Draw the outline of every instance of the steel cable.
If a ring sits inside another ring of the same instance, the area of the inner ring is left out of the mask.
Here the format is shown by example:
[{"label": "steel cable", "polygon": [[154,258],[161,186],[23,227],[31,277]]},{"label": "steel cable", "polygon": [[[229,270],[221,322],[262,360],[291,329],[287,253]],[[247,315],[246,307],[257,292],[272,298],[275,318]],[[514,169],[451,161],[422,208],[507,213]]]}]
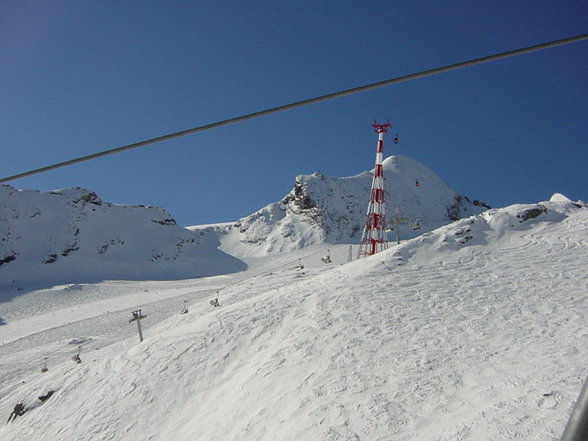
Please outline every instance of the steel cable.
[{"label": "steel cable", "polygon": [[232,118],[215,122],[130,144],[65,161],[0,179],[0,183],[6,182],[86,161],[132,149],[141,147],[215,128],[239,122],[320,102],[382,87],[442,73],[492,61],[550,48],[588,39],[588,34],[583,34],[500,53],[410,74],[328,94],[250,113]]}]

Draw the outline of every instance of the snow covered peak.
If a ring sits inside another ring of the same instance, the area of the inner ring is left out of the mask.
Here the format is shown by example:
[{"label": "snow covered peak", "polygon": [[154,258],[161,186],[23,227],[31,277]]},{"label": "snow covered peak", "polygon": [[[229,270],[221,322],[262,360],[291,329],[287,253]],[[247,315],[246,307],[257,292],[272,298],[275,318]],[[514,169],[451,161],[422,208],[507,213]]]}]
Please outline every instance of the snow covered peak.
[{"label": "snow covered peak", "polygon": [[558,193],[555,193],[551,196],[550,201],[553,202],[558,202],[568,204],[573,204],[579,207],[585,207],[586,205],[585,201],[579,200],[575,202],[570,200],[569,198],[562,194]]},{"label": "snow covered peak", "polygon": [[[37,281],[63,283],[92,279],[142,279],[190,277],[242,270],[245,265],[237,259],[279,253],[323,243],[358,243],[363,228],[373,172],[365,171],[355,176],[338,178],[317,173],[296,176],[292,190],[281,199],[234,223],[185,229],[178,226],[170,214],[164,208],[135,205],[117,205],[104,202],[92,191],[82,188],[62,189],[49,192],[18,190],[6,185],[0,187],[0,283],[17,284],[23,281],[30,283]],[[413,159],[403,156],[390,156],[383,161],[389,226],[392,240],[398,229],[403,240],[447,223],[483,211],[487,205],[469,199],[453,190],[431,170]],[[416,224],[421,228],[413,231],[410,226]]]},{"label": "snow covered peak", "polygon": [[[223,250],[233,252],[237,255],[261,255],[292,250],[319,243],[356,243],[359,239],[363,228],[372,180],[373,170],[363,172],[355,176],[339,178],[326,176],[318,172],[310,175],[300,175],[295,178],[294,187],[281,201],[273,203],[231,225],[203,228],[191,227],[206,233],[218,235]],[[388,219],[391,230],[399,226],[403,238],[411,237],[458,219],[478,213],[489,207],[482,202],[472,201],[452,189],[429,168],[410,158],[398,155],[386,158],[383,162]],[[410,226],[418,223],[420,230],[411,230]]]},{"label": "snow covered peak", "polygon": [[565,202],[571,202],[571,200],[565,196],[559,193],[555,193],[551,196],[550,201]]},{"label": "snow covered peak", "polygon": [[[244,269],[241,263],[213,247],[199,247],[200,237],[187,229],[178,226],[170,214],[164,208],[136,205],[116,205],[104,202],[92,191],[81,188],[64,189],[48,192],[29,190],[18,190],[3,184],[0,188],[0,287],[40,283],[69,283],[79,281],[111,279],[148,279],[190,277],[212,274],[220,269],[227,272]],[[224,261],[225,265],[213,265],[218,260]]]}]

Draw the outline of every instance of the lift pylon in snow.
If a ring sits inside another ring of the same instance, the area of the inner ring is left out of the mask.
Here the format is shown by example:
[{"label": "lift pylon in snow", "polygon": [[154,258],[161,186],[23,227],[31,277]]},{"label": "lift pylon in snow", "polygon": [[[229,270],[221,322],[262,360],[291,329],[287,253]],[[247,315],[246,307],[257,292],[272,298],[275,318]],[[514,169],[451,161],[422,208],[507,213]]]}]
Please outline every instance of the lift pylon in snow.
[{"label": "lift pylon in snow", "polygon": [[141,320],[147,317],[143,313],[142,315],[142,311],[140,309],[132,312],[132,316],[134,316],[128,321],[130,322],[137,321],[138,330],[140,342],[144,341],[143,340],[143,337],[141,324]]},{"label": "lift pylon in snow", "polygon": [[372,126],[378,135],[374,173],[373,178],[366,218],[358,252],[358,257],[369,256],[381,251],[387,249],[386,225],[385,206],[384,184],[383,167],[383,137],[391,125],[390,123],[380,124],[374,121]]}]

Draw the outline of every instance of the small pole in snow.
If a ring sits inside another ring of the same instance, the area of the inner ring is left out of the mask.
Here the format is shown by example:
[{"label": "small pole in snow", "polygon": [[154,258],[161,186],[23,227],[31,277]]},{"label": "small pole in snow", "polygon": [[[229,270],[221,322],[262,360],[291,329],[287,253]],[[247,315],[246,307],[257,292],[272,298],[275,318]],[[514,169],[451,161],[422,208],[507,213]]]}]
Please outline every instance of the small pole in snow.
[{"label": "small pole in snow", "polygon": [[146,318],[146,317],[147,316],[142,314],[141,310],[137,310],[132,312],[133,317],[129,322],[137,321],[139,337],[141,342],[143,341],[143,337],[141,325],[141,319]]},{"label": "small pole in snow", "polygon": [[350,245],[349,248],[348,259],[348,263],[352,261],[353,260],[352,251],[352,245]]},{"label": "small pole in snow", "polygon": [[400,210],[398,206],[397,208],[396,206],[394,215],[392,217],[392,223],[394,226],[395,231],[396,235],[396,243],[400,245],[400,235],[399,231],[400,229],[400,225],[406,223],[408,220]]}]

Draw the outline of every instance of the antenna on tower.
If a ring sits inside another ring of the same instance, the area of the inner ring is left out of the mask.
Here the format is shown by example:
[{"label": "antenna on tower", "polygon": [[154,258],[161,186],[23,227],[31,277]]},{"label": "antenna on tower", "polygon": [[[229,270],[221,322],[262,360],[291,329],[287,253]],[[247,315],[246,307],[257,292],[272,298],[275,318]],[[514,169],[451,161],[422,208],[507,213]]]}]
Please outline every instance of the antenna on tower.
[{"label": "antenna on tower", "polygon": [[385,123],[382,124],[378,123],[374,120],[374,123],[371,125],[376,133],[387,133],[387,129],[392,126],[389,120]]},{"label": "antenna on tower", "polygon": [[372,125],[374,132],[378,134],[375,165],[373,178],[366,218],[357,258],[372,255],[387,248],[385,205],[383,168],[383,136],[391,125],[390,121],[382,124],[375,121]]}]

